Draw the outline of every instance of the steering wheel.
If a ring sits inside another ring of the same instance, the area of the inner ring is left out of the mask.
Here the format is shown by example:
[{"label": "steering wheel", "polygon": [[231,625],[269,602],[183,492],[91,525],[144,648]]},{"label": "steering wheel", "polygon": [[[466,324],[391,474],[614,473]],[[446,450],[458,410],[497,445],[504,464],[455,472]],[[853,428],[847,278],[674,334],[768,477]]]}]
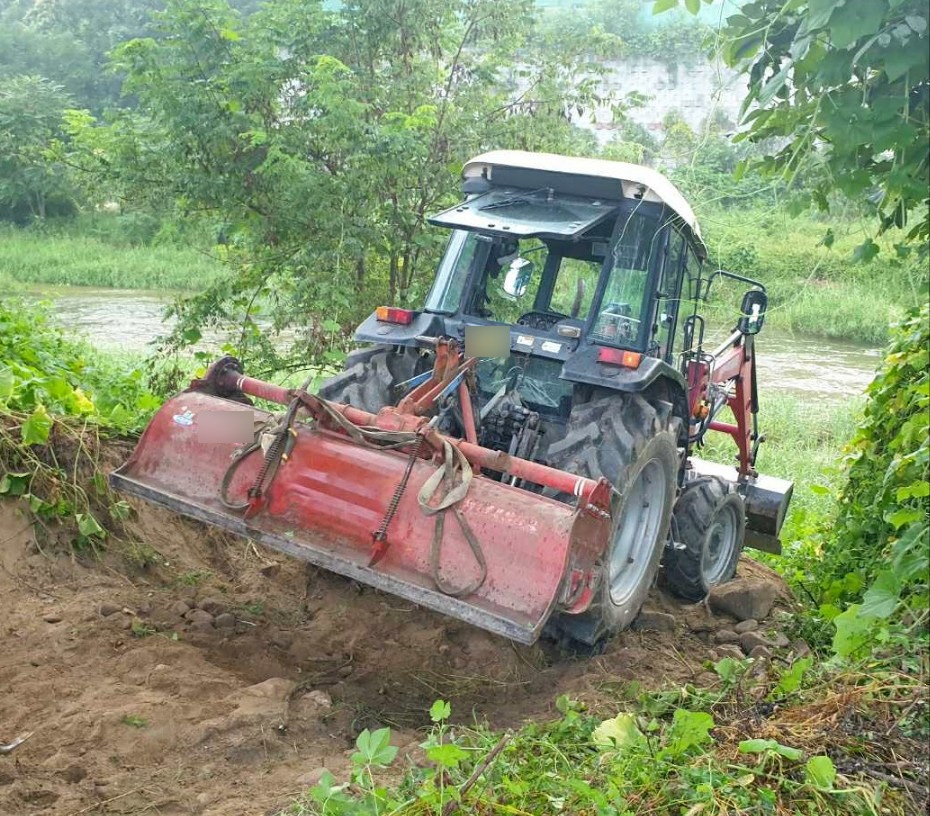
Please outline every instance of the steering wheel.
[{"label": "steering wheel", "polygon": [[568,316],[559,313],[551,312],[530,311],[520,316],[516,322],[517,325],[540,330],[547,331],[562,320],[568,319]]}]

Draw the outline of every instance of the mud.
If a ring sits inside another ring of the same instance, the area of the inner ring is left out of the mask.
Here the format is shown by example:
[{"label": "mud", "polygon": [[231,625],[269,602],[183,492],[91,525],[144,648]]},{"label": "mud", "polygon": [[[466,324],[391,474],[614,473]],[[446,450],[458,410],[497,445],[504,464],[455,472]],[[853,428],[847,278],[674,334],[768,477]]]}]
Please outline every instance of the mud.
[{"label": "mud", "polygon": [[[651,689],[695,681],[718,655],[714,630],[735,623],[698,606],[683,606],[656,589],[648,607],[676,616],[673,631],[629,631],[613,639],[603,655],[569,656],[546,643],[524,648],[390,597],[140,504],[128,545],[114,545],[99,559],[40,549],[27,522],[11,502],[0,502],[0,744],[32,731],[28,740],[0,760],[0,812],[3,816],[111,814],[226,816],[275,813],[310,783],[321,766],[344,778],[355,736],[366,727],[390,726],[403,763],[416,761],[429,706],[437,698],[451,699],[456,719],[500,728],[556,716],[555,700],[562,692],[606,709],[610,695],[629,680]],[[744,559],[739,571],[765,581],[778,580],[766,568]]]}]

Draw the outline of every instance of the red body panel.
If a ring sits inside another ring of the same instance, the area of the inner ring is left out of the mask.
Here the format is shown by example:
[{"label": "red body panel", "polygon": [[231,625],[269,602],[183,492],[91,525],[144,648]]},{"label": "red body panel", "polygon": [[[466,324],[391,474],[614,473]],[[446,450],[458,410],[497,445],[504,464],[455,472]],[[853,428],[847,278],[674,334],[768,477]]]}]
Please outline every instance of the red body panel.
[{"label": "red body panel", "polygon": [[[382,521],[409,459],[406,454],[363,447],[340,434],[300,424],[295,446],[278,471],[258,512],[247,519],[220,501],[221,482],[240,443],[200,442],[197,426],[206,411],[250,411],[258,424],[268,420],[268,412],[190,390],[170,399],[154,417],[129,461],[113,475],[113,485],[194,517],[217,524],[353,578],[523,642],[533,641],[560,599],[567,599],[570,555],[575,541],[589,567],[592,553],[601,551],[609,534],[609,519],[597,519],[566,504],[476,475],[466,496],[457,506],[470,525],[487,561],[487,579],[473,594],[461,599],[438,591],[430,564],[436,517],[426,515],[418,504],[418,492],[437,465],[418,459],[387,534],[388,547],[376,565],[370,566],[372,535]],[[438,567],[446,584],[468,586],[480,572],[476,560],[451,512],[446,517]],[[243,503],[263,459],[259,450],[242,462],[230,485],[229,500]]]}]

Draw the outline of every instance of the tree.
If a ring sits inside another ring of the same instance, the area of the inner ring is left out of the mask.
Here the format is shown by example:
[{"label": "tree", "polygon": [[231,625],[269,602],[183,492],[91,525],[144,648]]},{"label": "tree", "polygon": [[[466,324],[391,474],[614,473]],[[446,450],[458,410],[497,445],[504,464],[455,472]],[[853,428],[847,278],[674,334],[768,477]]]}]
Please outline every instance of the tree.
[{"label": "tree", "polygon": [[[748,77],[748,93],[743,106],[746,138],[755,141],[778,139],[783,147],[756,163],[765,170],[793,177],[812,153],[822,156],[822,172],[813,193],[820,206],[827,209],[832,191],[837,190],[854,199],[871,201],[879,218],[879,232],[892,227],[907,227],[909,240],[926,240],[930,232],[928,205],[930,137],[930,55],[927,36],[930,11],[927,0],[757,0],[726,20],[724,56],[727,63],[741,70]],[[870,240],[859,251],[866,258],[878,253],[878,246]]]},{"label": "tree", "polygon": [[67,209],[71,187],[61,166],[49,160],[48,151],[62,135],[61,126],[63,111],[72,104],[63,87],[40,76],[22,76],[0,82],[0,216],[21,220],[29,216],[43,218],[49,213],[50,202]]},{"label": "tree", "polygon": [[235,273],[201,296],[178,307],[181,320],[173,339],[179,343],[197,337],[202,323],[240,323],[239,352],[264,356],[274,366],[288,363],[276,357],[262,328],[300,327],[294,358],[319,358],[334,334],[349,328],[378,301],[413,303],[423,297],[441,237],[424,231],[426,214],[456,200],[459,170],[467,157],[490,147],[571,148],[574,136],[568,112],[593,102],[593,84],[569,54],[522,65],[519,86],[507,83],[530,22],[527,0],[353,0],[337,12],[327,12],[317,0],[277,0],[245,19],[222,0],[170,0],[166,11],[153,17],[150,37],[130,41],[114,51],[115,68],[126,76],[125,90],[139,100],[139,109],[113,116],[103,125],[86,115],[69,117],[76,148],[71,160],[119,189],[130,201],[171,202],[182,219],[212,226]]}]

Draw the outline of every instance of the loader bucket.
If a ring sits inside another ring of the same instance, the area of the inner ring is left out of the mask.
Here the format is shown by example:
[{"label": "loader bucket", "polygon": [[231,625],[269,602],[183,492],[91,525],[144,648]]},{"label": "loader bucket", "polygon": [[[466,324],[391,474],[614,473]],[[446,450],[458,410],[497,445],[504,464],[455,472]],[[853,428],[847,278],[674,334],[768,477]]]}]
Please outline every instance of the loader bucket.
[{"label": "loader bucket", "polygon": [[[567,504],[477,475],[458,508],[472,530],[486,564],[486,576],[475,591],[460,595],[454,589],[474,586],[481,577],[479,558],[450,513],[438,544],[435,540],[437,518],[425,514],[416,500],[420,489],[437,468],[430,460],[416,460],[388,530],[388,545],[381,559],[372,565],[372,534],[382,522],[411,457],[405,453],[365,447],[334,431],[299,422],[294,447],[279,469],[258,512],[248,517],[221,502],[221,484],[241,442],[204,441],[204,422],[230,412],[247,412],[255,423],[266,423],[269,412],[192,389],[169,400],[153,418],[128,462],[111,475],[112,486],[179,513],[228,530],[347,577],[520,642],[533,643],[556,604],[566,596],[572,546],[593,552],[604,542],[591,542],[591,518]],[[244,458],[228,486],[227,499],[242,501],[264,460],[261,453]]]}]

